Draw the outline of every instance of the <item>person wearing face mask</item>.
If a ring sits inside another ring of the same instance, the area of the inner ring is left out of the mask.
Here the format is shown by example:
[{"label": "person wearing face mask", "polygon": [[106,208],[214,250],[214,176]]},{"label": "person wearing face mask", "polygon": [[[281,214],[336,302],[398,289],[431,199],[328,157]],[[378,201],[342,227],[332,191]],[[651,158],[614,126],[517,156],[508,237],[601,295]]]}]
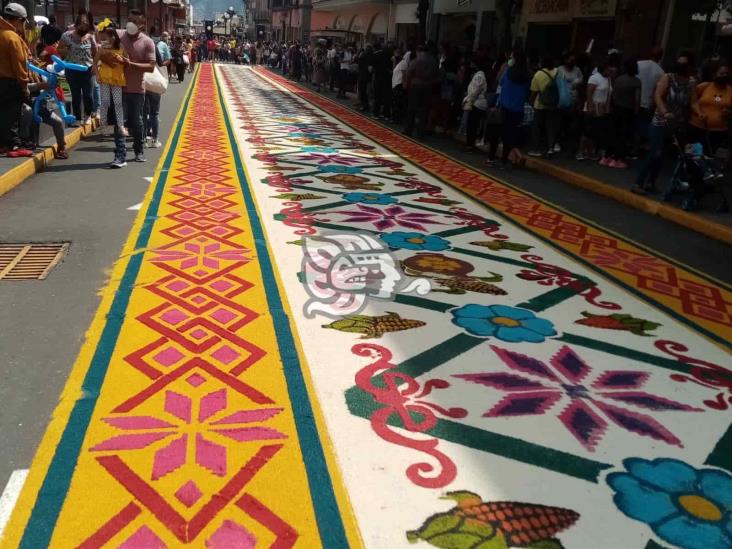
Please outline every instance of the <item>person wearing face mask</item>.
[{"label": "person wearing face mask", "polygon": [[[95,39],[92,14],[82,9],[78,14],[73,27],[62,35],[60,45],[60,50],[66,61],[92,68],[94,59],[97,54],[97,44]],[[90,123],[94,105],[93,96],[93,70],[80,71],[67,69],[64,74],[71,90],[73,114],[78,121],[84,120],[84,124]]]},{"label": "person wearing face mask", "polygon": [[[729,116],[732,112],[732,87],[729,82],[729,67],[725,62],[721,62],[713,68],[713,81],[700,83],[696,88],[695,103],[692,107],[692,114],[690,120],[691,132],[690,141],[695,141],[704,144],[706,155],[713,156],[716,150],[725,143],[728,135],[728,122]],[[708,141],[704,135],[704,131],[708,131]]]},{"label": "person wearing face mask", "polygon": [[31,79],[26,64],[29,52],[25,43],[21,37],[27,17],[27,13],[24,7],[16,3],[10,3],[5,6],[0,22],[0,105],[0,151],[10,157],[25,156],[32,156],[33,152],[22,147],[18,131],[22,112],[23,101],[28,95],[28,84]]},{"label": "person wearing face mask", "polygon": [[[130,134],[133,138],[133,146],[136,162],[146,162],[143,152],[144,136],[144,122],[143,118],[145,98],[144,73],[153,71],[156,63],[156,49],[153,40],[142,32],[145,24],[145,19],[141,11],[133,9],[129,11],[127,24],[124,31],[118,31],[122,47],[126,53],[126,57],[119,57],[118,62],[124,63],[125,85],[123,92],[123,102],[127,118],[127,125]],[[112,168],[121,168],[126,166],[126,149],[125,138],[123,134],[115,130],[114,136],[115,142],[115,160],[108,166]]]},{"label": "person wearing face mask", "polygon": [[650,193],[657,193],[656,182],[662,167],[664,143],[674,133],[684,129],[693,105],[696,105],[695,92],[696,80],[692,75],[690,68],[690,56],[685,54],[677,59],[673,71],[665,74],[659,79],[654,96],[656,108],[648,130],[649,152],[642,164],[634,185],[631,189],[633,193],[644,195]]}]

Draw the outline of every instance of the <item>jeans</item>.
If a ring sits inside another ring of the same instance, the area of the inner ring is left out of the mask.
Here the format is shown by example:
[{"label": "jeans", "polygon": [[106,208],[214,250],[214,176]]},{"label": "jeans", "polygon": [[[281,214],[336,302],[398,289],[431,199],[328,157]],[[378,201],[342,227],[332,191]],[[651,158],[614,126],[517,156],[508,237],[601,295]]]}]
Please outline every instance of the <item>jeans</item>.
[{"label": "jeans", "polygon": [[665,140],[668,132],[667,127],[663,126],[659,126],[651,124],[648,128],[648,135],[649,153],[641,165],[639,173],[635,182],[636,186],[641,187],[646,187],[646,181],[648,181],[647,187],[654,187],[658,176],[662,167],[662,158]]},{"label": "jeans", "polygon": [[21,87],[14,78],[0,78],[0,104],[3,106],[0,109],[0,146],[7,147],[18,147],[22,144],[18,133],[21,116],[23,100],[23,93]]},{"label": "jeans", "polygon": [[92,89],[93,111],[95,112],[99,111],[101,106],[101,94],[100,85],[96,77],[92,74]]},{"label": "jeans", "polygon": [[92,113],[94,104],[92,94],[92,74],[88,71],[84,71],[66,70],[65,72],[67,81],[71,90],[73,114],[79,120],[83,119],[81,106],[83,100],[83,114],[89,117]]},{"label": "jeans", "polygon": [[149,92],[145,92],[144,111],[144,130],[145,136],[151,136],[153,141],[158,140],[159,120],[159,114],[161,98],[160,94]]},{"label": "jeans", "polygon": [[615,105],[612,116],[613,120],[613,131],[611,135],[611,145],[608,152],[613,158],[621,160],[627,154],[629,145],[633,144],[634,129],[636,114],[634,110]]},{"label": "jeans", "polygon": [[560,120],[560,112],[556,109],[536,109],[532,130],[533,138],[533,147],[537,150],[541,150],[542,139],[543,135],[546,139],[546,151],[552,151],[556,141]]},{"label": "jeans", "polygon": [[368,90],[371,77],[370,78],[370,73],[366,75],[359,74],[358,79],[358,96],[361,108],[364,110],[370,110],[369,95]]},{"label": "jeans", "polygon": [[[123,103],[125,108],[127,119],[127,124],[130,134],[133,138],[133,148],[136,155],[143,154],[144,131],[143,114],[144,110],[145,94],[141,93],[123,93]],[[115,149],[115,158],[123,159],[126,158],[126,149],[125,138],[119,131],[120,124],[116,124],[114,133]]]},{"label": "jeans", "polygon": [[411,135],[416,125],[417,131],[417,137],[422,137],[427,123],[430,110],[432,92],[432,88],[428,86],[412,86],[408,91],[408,99],[406,125],[404,131],[407,135]]},{"label": "jeans", "polygon": [[373,114],[378,116],[379,115],[386,117],[390,116],[391,98],[391,78],[389,74],[387,78],[382,76],[374,78],[374,91]]}]

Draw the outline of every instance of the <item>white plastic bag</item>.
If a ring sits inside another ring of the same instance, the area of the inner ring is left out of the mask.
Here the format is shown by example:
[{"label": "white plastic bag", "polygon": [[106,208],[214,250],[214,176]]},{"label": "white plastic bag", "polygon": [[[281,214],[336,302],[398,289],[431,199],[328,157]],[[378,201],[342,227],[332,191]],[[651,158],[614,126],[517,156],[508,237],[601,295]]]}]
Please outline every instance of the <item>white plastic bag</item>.
[{"label": "white plastic bag", "polygon": [[160,67],[156,66],[153,71],[144,73],[144,80],[145,90],[154,93],[161,95],[167,91],[168,79],[161,71]]}]

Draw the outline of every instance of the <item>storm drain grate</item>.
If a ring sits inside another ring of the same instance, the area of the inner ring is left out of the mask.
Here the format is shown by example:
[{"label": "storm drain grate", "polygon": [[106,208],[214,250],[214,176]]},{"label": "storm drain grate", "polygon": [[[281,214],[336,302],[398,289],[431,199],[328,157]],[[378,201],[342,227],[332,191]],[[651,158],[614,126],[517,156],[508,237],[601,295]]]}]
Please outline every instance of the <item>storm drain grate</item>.
[{"label": "storm drain grate", "polygon": [[0,243],[0,280],[40,280],[45,279],[51,269],[59,263],[68,249],[70,243]]}]

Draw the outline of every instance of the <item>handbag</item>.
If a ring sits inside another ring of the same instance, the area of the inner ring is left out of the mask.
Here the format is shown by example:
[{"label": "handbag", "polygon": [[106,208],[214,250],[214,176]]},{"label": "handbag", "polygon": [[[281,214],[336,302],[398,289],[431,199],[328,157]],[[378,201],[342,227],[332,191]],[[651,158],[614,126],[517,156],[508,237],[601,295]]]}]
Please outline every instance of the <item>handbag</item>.
[{"label": "handbag", "polygon": [[187,54],[183,54],[182,57],[182,61],[184,65],[189,65],[190,63],[189,57]]},{"label": "handbag", "polygon": [[155,66],[154,71],[144,73],[144,80],[145,90],[154,93],[161,95],[167,91],[168,82],[168,78],[164,76],[159,67]]}]

